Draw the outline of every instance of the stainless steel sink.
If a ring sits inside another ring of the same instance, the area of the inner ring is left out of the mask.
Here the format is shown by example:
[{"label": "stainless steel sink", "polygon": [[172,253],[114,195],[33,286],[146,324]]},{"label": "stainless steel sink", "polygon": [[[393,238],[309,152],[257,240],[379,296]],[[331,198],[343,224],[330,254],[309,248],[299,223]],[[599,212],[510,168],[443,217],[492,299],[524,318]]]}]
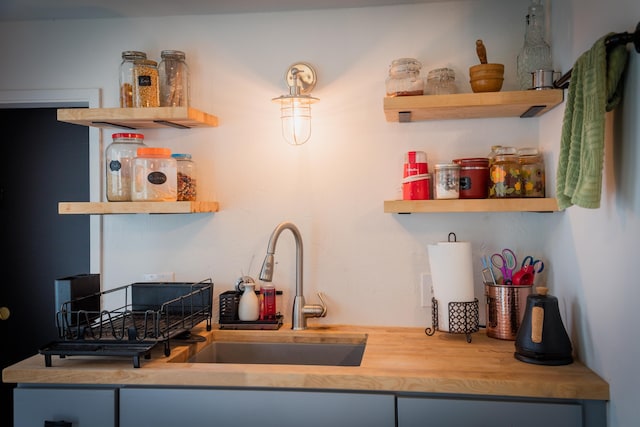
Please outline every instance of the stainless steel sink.
[{"label": "stainless steel sink", "polygon": [[335,343],[249,342],[240,342],[218,341],[208,345],[187,361],[191,363],[221,363],[310,365],[347,366],[360,366],[366,343]]}]

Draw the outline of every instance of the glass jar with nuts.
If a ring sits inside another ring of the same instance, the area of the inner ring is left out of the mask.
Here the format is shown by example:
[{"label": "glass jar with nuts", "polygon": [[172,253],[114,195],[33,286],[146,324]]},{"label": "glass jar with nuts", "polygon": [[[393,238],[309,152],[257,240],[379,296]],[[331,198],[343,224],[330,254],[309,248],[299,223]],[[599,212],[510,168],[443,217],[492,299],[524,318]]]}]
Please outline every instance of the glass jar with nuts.
[{"label": "glass jar with nuts", "polygon": [[195,201],[196,199],[197,190],[195,170],[195,165],[190,154],[184,153],[175,153],[171,156],[177,160],[177,201]]}]

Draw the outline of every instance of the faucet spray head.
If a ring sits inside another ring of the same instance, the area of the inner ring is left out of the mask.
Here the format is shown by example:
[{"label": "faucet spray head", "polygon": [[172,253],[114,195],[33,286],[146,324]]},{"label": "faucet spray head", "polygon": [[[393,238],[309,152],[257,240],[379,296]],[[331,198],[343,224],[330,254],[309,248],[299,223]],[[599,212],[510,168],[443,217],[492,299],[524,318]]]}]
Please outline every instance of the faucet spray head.
[{"label": "faucet spray head", "polygon": [[259,277],[260,280],[267,282],[271,282],[273,277],[274,263],[274,254],[268,252],[263,262],[262,268]]}]

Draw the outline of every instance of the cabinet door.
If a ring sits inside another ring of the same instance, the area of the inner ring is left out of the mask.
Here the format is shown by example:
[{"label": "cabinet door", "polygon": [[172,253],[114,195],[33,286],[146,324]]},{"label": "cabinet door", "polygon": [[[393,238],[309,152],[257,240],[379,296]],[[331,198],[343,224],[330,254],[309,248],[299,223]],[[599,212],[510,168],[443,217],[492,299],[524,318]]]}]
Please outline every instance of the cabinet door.
[{"label": "cabinet door", "polygon": [[205,426],[244,427],[249,426],[272,427],[294,427],[305,426],[309,427],[346,426],[391,427],[395,426],[395,403],[393,395],[264,390],[160,389],[120,389],[120,427],[138,427],[143,425],[157,427],[194,426]]},{"label": "cabinet door", "polygon": [[583,425],[581,405],[568,403],[547,403],[483,400],[398,397],[398,427],[458,426],[491,427],[579,427]]},{"label": "cabinet door", "polygon": [[78,389],[56,388],[19,388],[14,389],[14,427],[42,427],[46,421],[65,421],[76,427],[116,427],[116,391],[112,389]]}]

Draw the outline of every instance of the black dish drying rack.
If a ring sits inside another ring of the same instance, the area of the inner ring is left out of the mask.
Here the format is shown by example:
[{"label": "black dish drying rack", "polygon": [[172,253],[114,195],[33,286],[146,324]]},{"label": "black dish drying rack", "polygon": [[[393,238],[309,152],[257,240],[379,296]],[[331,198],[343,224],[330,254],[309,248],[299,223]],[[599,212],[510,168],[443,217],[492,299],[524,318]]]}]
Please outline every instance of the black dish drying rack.
[{"label": "black dish drying rack", "polygon": [[[186,334],[198,324],[206,320],[206,329],[211,330],[213,292],[213,283],[210,278],[199,282],[140,282],[77,298],[63,303],[56,315],[56,323],[60,340],[49,343],[38,351],[45,356],[45,365],[49,368],[52,364],[52,355],[63,357],[76,355],[89,356],[123,356],[132,357],[134,369],[140,367],[140,357],[150,358],[150,352],[157,343],[164,342],[164,356],[170,356],[170,339]],[[108,310],[101,307],[115,307]]]}]

